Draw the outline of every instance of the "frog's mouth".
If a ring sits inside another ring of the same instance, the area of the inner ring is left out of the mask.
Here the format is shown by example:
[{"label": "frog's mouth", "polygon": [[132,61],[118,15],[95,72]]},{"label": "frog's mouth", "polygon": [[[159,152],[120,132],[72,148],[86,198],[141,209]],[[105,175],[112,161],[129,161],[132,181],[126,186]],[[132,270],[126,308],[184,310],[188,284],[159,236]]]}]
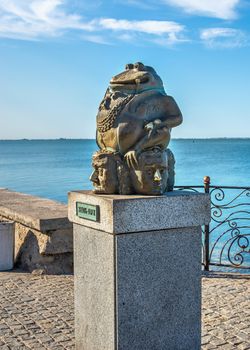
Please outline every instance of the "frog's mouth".
[{"label": "frog's mouth", "polygon": [[126,87],[133,86],[133,87],[137,86],[141,84],[145,84],[149,82],[150,78],[150,76],[148,72],[141,72],[130,70],[131,71],[126,71],[121,73],[117,75],[111,79],[110,84],[111,87],[126,86]]}]

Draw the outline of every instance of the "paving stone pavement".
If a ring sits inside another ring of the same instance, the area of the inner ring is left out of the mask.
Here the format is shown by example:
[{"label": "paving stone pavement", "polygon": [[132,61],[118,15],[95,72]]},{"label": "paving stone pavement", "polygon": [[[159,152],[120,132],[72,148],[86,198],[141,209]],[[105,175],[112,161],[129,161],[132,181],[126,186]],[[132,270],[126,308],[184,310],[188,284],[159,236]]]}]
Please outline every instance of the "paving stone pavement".
[{"label": "paving stone pavement", "polygon": [[210,273],[202,279],[202,292],[203,296],[202,303],[202,317],[203,325],[202,350],[209,350],[216,349],[231,350],[238,349],[243,350],[250,349],[250,276],[239,275],[215,274]]},{"label": "paving stone pavement", "polygon": [[[1,272],[0,280],[0,350],[23,350],[29,349],[40,350],[47,350],[74,349],[74,321],[73,298],[73,276],[43,276],[13,272]],[[250,349],[250,277],[235,275],[210,274],[202,278],[203,292],[202,314],[203,322],[202,350],[222,349],[227,350],[239,349],[243,350]]]}]

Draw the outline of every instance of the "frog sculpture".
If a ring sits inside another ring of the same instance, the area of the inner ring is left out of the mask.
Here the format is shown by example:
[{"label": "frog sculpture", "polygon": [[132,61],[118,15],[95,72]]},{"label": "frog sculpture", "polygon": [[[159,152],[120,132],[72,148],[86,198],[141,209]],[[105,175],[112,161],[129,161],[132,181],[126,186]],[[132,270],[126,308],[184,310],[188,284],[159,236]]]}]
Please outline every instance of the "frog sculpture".
[{"label": "frog sculpture", "polygon": [[174,179],[174,155],[167,147],[170,141],[171,129],[182,123],[182,114],[173,97],[167,95],[164,89],[162,80],[153,68],[139,62],[134,64],[127,64],[125,71],[113,77],[103,99],[100,104],[97,116],[97,129],[96,140],[100,150],[93,155],[92,163],[94,171],[90,178],[94,186],[94,192],[105,194],[135,194],[157,195],[173,189]]}]

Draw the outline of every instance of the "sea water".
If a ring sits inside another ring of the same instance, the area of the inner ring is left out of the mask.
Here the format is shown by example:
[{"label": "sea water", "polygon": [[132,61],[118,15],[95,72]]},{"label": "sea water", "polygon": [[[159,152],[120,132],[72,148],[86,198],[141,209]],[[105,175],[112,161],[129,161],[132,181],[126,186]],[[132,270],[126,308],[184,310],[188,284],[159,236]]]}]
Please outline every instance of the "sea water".
[{"label": "sea water", "polygon": [[[96,140],[77,140],[61,139],[59,140],[32,140],[0,141],[0,187],[49,198],[66,203],[67,199],[67,194],[70,190],[83,189],[89,189],[93,186],[89,180],[91,172],[91,157],[93,152],[97,150]],[[176,139],[171,141],[170,146],[176,158],[176,185],[203,185],[203,176],[210,176],[212,185],[245,186],[250,186],[250,139]]]}]

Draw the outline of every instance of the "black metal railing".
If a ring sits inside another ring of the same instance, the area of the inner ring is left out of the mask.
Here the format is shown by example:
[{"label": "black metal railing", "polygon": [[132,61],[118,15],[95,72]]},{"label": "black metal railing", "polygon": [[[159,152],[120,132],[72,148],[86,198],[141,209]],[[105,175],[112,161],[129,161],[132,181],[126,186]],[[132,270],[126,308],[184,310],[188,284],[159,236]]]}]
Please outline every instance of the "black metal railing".
[{"label": "black metal railing", "polygon": [[211,266],[215,269],[245,272],[250,269],[250,187],[222,186],[212,186],[210,182],[210,176],[205,176],[203,186],[175,186],[175,189],[209,193],[211,198],[211,223],[202,227],[203,238],[202,241],[202,251],[203,253],[202,262],[205,271],[209,271]]}]

